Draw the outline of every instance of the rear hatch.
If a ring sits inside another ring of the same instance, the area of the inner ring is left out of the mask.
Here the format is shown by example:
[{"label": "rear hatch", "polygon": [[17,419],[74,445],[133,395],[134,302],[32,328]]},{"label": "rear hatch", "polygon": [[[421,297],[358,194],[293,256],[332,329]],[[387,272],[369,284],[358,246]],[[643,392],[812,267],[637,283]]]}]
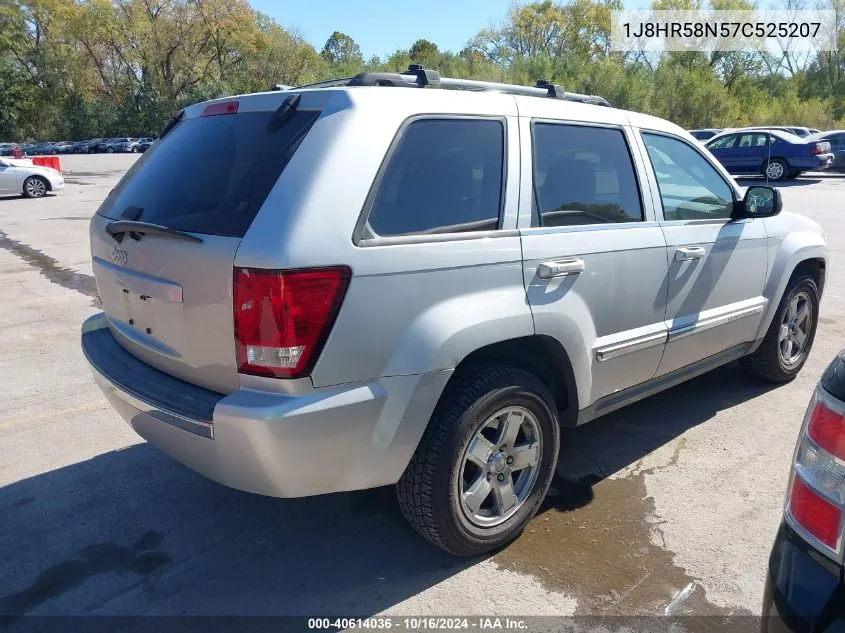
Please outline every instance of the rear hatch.
[{"label": "rear hatch", "polygon": [[276,92],[216,101],[186,108],[123,177],[93,217],[90,232],[94,271],[99,292],[113,335],[125,349],[150,365],[197,385],[227,394],[239,388],[233,325],[233,264],[239,244],[283,170],[318,117],[328,95],[310,95],[297,103],[295,93]]}]

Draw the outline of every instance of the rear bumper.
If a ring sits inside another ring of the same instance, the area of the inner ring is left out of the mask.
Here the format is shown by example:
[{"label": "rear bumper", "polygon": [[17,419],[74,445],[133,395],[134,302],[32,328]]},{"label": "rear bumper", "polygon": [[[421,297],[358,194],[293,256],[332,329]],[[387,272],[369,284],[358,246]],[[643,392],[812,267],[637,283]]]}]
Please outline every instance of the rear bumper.
[{"label": "rear bumper", "polygon": [[788,159],[790,168],[803,171],[818,171],[828,169],[833,163],[833,154],[822,154],[813,156],[792,158]]},{"label": "rear bumper", "polygon": [[763,605],[762,633],[845,633],[845,585],[842,567],[817,552],[784,522],[778,533],[770,558]]},{"label": "rear bumper", "polygon": [[395,483],[399,479],[415,449],[436,403],[452,371],[441,371],[422,375],[390,377],[295,395],[241,389],[227,396],[194,386],[150,367],[121,348],[111,334],[105,316],[99,313],[83,324],[82,347],[98,384],[110,404],[139,435],[181,463],[222,484],[249,492],[278,497],[297,497],[368,488]]}]

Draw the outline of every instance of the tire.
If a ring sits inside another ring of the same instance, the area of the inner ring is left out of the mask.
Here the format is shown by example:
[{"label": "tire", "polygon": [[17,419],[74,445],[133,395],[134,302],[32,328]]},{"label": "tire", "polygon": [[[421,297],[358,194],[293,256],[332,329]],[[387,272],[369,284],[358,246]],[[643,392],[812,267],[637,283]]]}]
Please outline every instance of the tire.
[{"label": "tire", "polygon": [[107,153],[114,153],[114,149],[111,147],[107,147],[106,150]]},{"label": "tire", "polygon": [[[741,359],[740,364],[752,376],[774,383],[783,383],[793,380],[801,370],[812,348],[817,327],[819,310],[819,299],[818,288],[812,277],[805,273],[799,273],[792,278],[788,284],[771,324],[759,348],[752,354]],[[790,357],[795,350],[794,358],[785,358],[785,341],[781,340],[784,325],[791,306],[797,296],[799,307],[803,301],[800,297],[805,297],[810,309],[807,323],[803,329],[806,339],[799,350],[790,347]]]},{"label": "tire", "polygon": [[[471,366],[452,378],[437,405],[420,442],[396,489],[401,512],[417,532],[437,546],[457,556],[476,556],[499,548],[516,539],[540,507],[553,477],[560,444],[559,421],[551,392],[532,374],[510,366],[490,363]],[[480,506],[474,516],[467,508],[461,491],[472,484],[483,484],[485,478],[491,491],[486,496],[476,495]],[[500,440],[507,442],[525,458],[527,447],[537,465],[511,471],[512,458],[498,448]],[[469,447],[480,444],[493,448],[484,471],[469,454]],[[518,422],[519,434],[512,440],[502,440],[499,436],[508,426],[504,419]],[[514,500],[510,510],[499,513],[500,497]],[[512,496],[503,494],[505,480],[509,482]],[[483,430],[490,440],[487,444],[478,439]],[[499,516],[481,518],[477,515],[488,512]],[[492,417],[503,410],[502,417]],[[466,479],[470,470],[474,476]]]},{"label": "tire", "polygon": [[49,189],[49,184],[44,178],[37,176],[29,176],[24,182],[22,192],[25,197],[30,198],[39,198],[44,197]]},{"label": "tire", "polygon": [[138,153],[139,151],[138,147],[137,146],[133,146],[131,150],[132,153]]},{"label": "tire", "polygon": [[782,159],[776,158],[769,161],[764,165],[763,174],[769,180],[778,182],[786,180],[789,174],[789,168],[787,163]]}]

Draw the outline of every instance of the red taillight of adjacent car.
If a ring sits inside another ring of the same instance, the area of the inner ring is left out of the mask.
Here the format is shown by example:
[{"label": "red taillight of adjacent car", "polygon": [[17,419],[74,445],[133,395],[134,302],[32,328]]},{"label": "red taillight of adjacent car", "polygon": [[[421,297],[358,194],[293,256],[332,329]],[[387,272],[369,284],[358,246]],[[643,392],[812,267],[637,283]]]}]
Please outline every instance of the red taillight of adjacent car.
[{"label": "red taillight of adjacent car", "polygon": [[828,403],[821,390],[814,396],[795,455],[794,471],[787,501],[787,519],[828,548],[832,554],[837,554],[842,546],[841,539],[845,509],[845,416],[833,405]]},{"label": "red taillight of adjacent car", "polygon": [[830,145],[826,141],[821,143],[815,143],[812,148],[811,151],[813,155],[816,155],[828,153],[830,150]]},{"label": "red taillight of adjacent car", "polygon": [[808,425],[807,433],[814,442],[828,453],[840,459],[845,461],[845,417],[825,405],[823,401],[819,400],[812,411]]},{"label": "red taillight of adjacent car", "polygon": [[238,368],[239,372],[283,378],[296,378],[309,374],[332,327],[350,279],[351,271],[346,266],[314,269],[281,271],[249,268],[234,268],[234,321]]},{"label": "red taillight of adjacent car", "polygon": [[839,507],[821,496],[802,480],[797,475],[793,480],[789,501],[789,511],[792,517],[796,521],[808,532],[831,549],[836,550],[840,532],[841,518],[842,513]]}]

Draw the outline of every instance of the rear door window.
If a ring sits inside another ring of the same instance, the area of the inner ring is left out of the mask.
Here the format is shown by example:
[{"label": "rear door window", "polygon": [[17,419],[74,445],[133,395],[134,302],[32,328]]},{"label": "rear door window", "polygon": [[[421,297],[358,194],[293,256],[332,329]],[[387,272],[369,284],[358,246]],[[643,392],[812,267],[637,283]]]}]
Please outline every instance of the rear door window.
[{"label": "rear door window", "polygon": [[197,233],[243,237],[289,160],[320,113],[316,110],[299,110],[279,126],[275,124],[274,111],[244,113],[193,118],[179,122],[164,137],[150,147],[125,175],[97,212],[114,220],[123,217],[162,225],[170,228]]},{"label": "rear door window", "polygon": [[368,218],[369,231],[383,237],[405,235],[481,231],[498,229],[502,197],[504,158],[504,122],[496,119],[451,119],[425,118],[413,121],[405,127],[393,150],[377,187]]}]

